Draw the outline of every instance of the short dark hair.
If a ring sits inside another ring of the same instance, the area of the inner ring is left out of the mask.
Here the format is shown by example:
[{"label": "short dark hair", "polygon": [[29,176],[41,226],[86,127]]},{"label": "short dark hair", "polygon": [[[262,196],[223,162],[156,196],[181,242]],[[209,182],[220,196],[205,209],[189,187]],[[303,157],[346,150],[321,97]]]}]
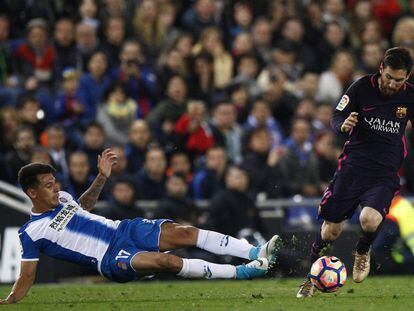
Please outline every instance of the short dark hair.
[{"label": "short dark hair", "polygon": [[383,67],[389,67],[394,70],[400,70],[402,69],[407,71],[407,74],[411,72],[413,64],[413,61],[410,54],[409,50],[403,47],[393,47],[395,48],[391,48],[386,51],[382,62],[383,63]]},{"label": "short dark hair", "polygon": [[24,166],[19,170],[18,175],[18,181],[23,191],[26,193],[29,188],[32,188],[37,186],[39,182],[37,178],[37,175],[42,174],[54,173],[57,171],[51,165],[39,163],[31,163]]}]

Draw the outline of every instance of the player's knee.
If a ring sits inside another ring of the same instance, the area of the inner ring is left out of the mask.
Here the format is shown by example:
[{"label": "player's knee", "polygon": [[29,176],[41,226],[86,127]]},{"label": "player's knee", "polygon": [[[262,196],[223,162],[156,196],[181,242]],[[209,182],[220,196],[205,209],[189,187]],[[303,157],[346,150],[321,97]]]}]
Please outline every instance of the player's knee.
[{"label": "player's knee", "polygon": [[159,267],[163,270],[178,272],[181,270],[182,266],[182,261],[179,257],[167,254],[160,254],[157,258],[157,263]]},{"label": "player's knee", "polygon": [[360,221],[362,229],[363,230],[366,232],[375,232],[381,222],[376,220],[377,219],[371,219],[367,217],[364,217],[360,218]]},{"label": "player's knee", "polygon": [[176,238],[183,242],[187,242],[184,244],[192,245],[194,244],[195,245],[197,240],[198,230],[197,228],[190,226],[180,226],[176,228]]},{"label": "player's knee", "polygon": [[363,216],[361,215],[360,219],[360,223],[363,230],[363,231],[368,232],[375,232],[377,229],[382,220],[381,218],[375,217]]}]

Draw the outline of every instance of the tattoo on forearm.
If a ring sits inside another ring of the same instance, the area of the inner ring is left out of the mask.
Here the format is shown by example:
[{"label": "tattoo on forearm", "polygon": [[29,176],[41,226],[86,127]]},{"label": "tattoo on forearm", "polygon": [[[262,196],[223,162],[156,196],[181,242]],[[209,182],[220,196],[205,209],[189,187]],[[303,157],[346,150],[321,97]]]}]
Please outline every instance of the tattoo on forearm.
[{"label": "tattoo on forearm", "polygon": [[91,210],[93,208],[97,201],[105,183],[106,179],[106,177],[99,175],[95,178],[95,179],[91,185],[82,195],[79,199],[80,204],[83,208],[87,210]]}]

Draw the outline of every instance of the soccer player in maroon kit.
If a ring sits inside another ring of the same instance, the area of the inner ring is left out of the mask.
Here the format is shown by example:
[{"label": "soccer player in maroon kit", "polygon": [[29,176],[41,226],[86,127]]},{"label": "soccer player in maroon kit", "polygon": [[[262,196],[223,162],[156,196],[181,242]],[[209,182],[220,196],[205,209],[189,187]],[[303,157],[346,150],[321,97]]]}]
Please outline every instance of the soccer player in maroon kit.
[{"label": "soccer player in maroon kit", "polygon": [[[413,64],[409,51],[403,48],[397,47],[387,50],[379,69],[379,73],[362,77],[350,86],[336,107],[331,124],[336,132],[348,136],[348,140],[344,145],[343,151],[338,160],[338,167],[331,181],[322,198],[319,208],[319,218],[324,219],[321,229],[311,247],[311,263],[315,262],[320,256],[322,250],[338,238],[342,231],[345,221],[353,215],[359,205],[362,209],[359,220],[362,228],[362,232],[356,246],[353,270],[353,280],[358,283],[363,281],[368,275],[370,270],[370,248],[387,213],[392,199],[399,188],[399,178],[397,173],[406,155],[405,130],[408,121],[414,122],[414,87],[407,83]],[[297,293],[297,299],[312,296],[315,288],[307,277]]]}]

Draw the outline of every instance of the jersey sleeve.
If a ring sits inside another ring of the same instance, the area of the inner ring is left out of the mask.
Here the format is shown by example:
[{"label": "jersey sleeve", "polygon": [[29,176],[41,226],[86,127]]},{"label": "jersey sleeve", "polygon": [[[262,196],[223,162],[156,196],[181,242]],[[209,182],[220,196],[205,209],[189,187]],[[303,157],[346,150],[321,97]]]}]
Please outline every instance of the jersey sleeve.
[{"label": "jersey sleeve", "polygon": [[21,260],[24,261],[38,261],[39,259],[39,248],[36,244],[24,230],[23,232],[19,234],[22,250],[22,256]]},{"label": "jersey sleeve", "polygon": [[360,83],[357,81],[352,84],[344,94],[339,102],[336,107],[332,117],[331,124],[332,128],[336,133],[343,134],[341,131],[341,127],[344,122],[351,112],[357,111],[356,96],[356,91]]}]

